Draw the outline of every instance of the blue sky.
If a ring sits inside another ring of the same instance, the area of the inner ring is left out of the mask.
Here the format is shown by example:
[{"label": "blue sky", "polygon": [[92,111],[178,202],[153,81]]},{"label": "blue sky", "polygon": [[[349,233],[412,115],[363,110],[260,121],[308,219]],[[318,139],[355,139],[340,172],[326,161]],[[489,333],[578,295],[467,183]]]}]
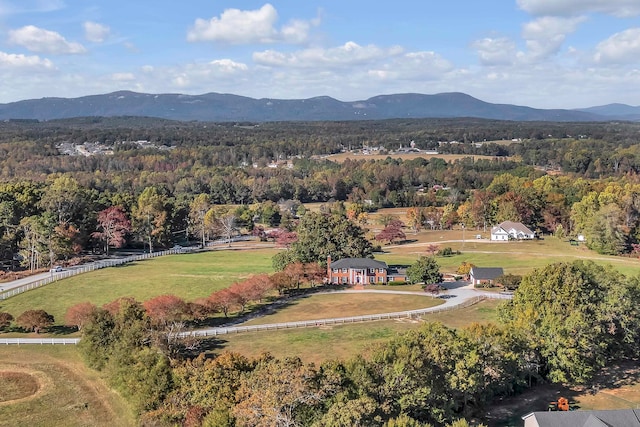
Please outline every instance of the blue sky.
[{"label": "blue sky", "polygon": [[541,108],[578,108],[617,102],[640,106],[640,0],[453,0],[443,1],[281,0],[265,1],[189,0],[182,1],[0,0],[0,103],[51,96],[72,97],[128,90],[150,93],[230,93],[258,98],[304,98],[327,95],[343,101],[363,100],[381,94],[415,92],[420,93],[463,92],[489,102],[517,104]]}]

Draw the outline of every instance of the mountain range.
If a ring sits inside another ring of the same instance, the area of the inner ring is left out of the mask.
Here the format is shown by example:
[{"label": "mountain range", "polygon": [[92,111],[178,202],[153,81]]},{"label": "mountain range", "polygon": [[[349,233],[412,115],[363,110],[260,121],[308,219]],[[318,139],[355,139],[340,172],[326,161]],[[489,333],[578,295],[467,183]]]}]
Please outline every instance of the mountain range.
[{"label": "mountain range", "polygon": [[344,102],[325,96],[303,99],[257,99],[230,94],[210,93],[199,95],[169,94],[149,94],[126,91],[118,91],[113,93],[72,98],[44,98],[19,101],[0,105],[0,120],[27,119],[43,121],[79,117],[143,116],[185,121],[236,122],[369,120],[400,118],[442,118],[469,117],[500,120],[523,121],[608,121],[617,120],[640,121],[640,106],[613,104],[580,109],[538,109],[517,105],[488,103],[463,93],[442,93],[431,95],[412,93],[375,96],[364,101]]}]

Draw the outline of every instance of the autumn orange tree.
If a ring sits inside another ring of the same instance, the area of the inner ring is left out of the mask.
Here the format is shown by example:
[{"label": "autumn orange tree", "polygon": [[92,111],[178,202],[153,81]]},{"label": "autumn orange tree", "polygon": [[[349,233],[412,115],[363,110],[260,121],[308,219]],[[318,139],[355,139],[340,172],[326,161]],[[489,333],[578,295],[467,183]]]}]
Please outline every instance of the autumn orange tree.
[{"label": "autumn orange tree", "polygon": [[9,326],[14,319],[14,318],[10,313],[4,312],[0,312],[0,329],[3,329]]},{"label": "autumn orange tree", "polygon": [[110,247],[120,248],[126,243],[126,236],[131,230],[131,223],[124,209],[120,206],[112,206],[99,212],[97,216],[98,229],[101,231],[92,232],[92,237],[99,239],[104,243],[104,250],[107,255]]},{"label": "autumn orange tree", "polygon": [[169,323],[185,320],[188,315],[188,307],[186,303],[183,299],[171,294],[167,294],[158,296],[144,302],[143,305],[149,317],[154,324],[159,325],[165,325]]},{"label": "autumn orange tree", "polygon": [[24,312],[16,319],[16,323],[21,327],[25,329],[33,332],[38,333],[43,329],[53,325],[54,321],[54,317],[43,310],[39,309],[40,310],[28,310]]},{"label": "autumn orange tree", "polygon": [[65,325],[75,327],[79,330],[82,330],[83,326],[91,319],[97,307],[93,304],[89,302],[83,302],[74,305],[68,308],[65,314],[64,321],[65,319]]}]

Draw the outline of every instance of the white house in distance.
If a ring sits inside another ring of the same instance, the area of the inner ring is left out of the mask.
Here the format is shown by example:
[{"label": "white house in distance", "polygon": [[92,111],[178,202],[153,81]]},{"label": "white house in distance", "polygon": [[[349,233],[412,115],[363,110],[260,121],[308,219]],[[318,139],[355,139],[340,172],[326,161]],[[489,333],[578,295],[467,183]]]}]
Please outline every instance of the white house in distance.
[{"label": "white house in distance", "polygon": [[511,239],[524,240],[535,238],[535,232],[532,231],[520,222],[505,221],[492,228],[491,233],[491,241],[507,241]]}]

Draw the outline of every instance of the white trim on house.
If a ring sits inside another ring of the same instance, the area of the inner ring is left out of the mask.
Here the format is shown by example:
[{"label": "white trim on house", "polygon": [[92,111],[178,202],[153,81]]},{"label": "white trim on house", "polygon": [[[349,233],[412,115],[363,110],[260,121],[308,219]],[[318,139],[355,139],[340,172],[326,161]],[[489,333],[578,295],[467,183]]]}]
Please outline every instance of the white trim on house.
[{"label": "white trim on house", "polygon": [[534,239],[536,234],[520,222],[505,221],[492,228],[491,233],[491,241],[506,241],[510,239],[525,240]]}]

